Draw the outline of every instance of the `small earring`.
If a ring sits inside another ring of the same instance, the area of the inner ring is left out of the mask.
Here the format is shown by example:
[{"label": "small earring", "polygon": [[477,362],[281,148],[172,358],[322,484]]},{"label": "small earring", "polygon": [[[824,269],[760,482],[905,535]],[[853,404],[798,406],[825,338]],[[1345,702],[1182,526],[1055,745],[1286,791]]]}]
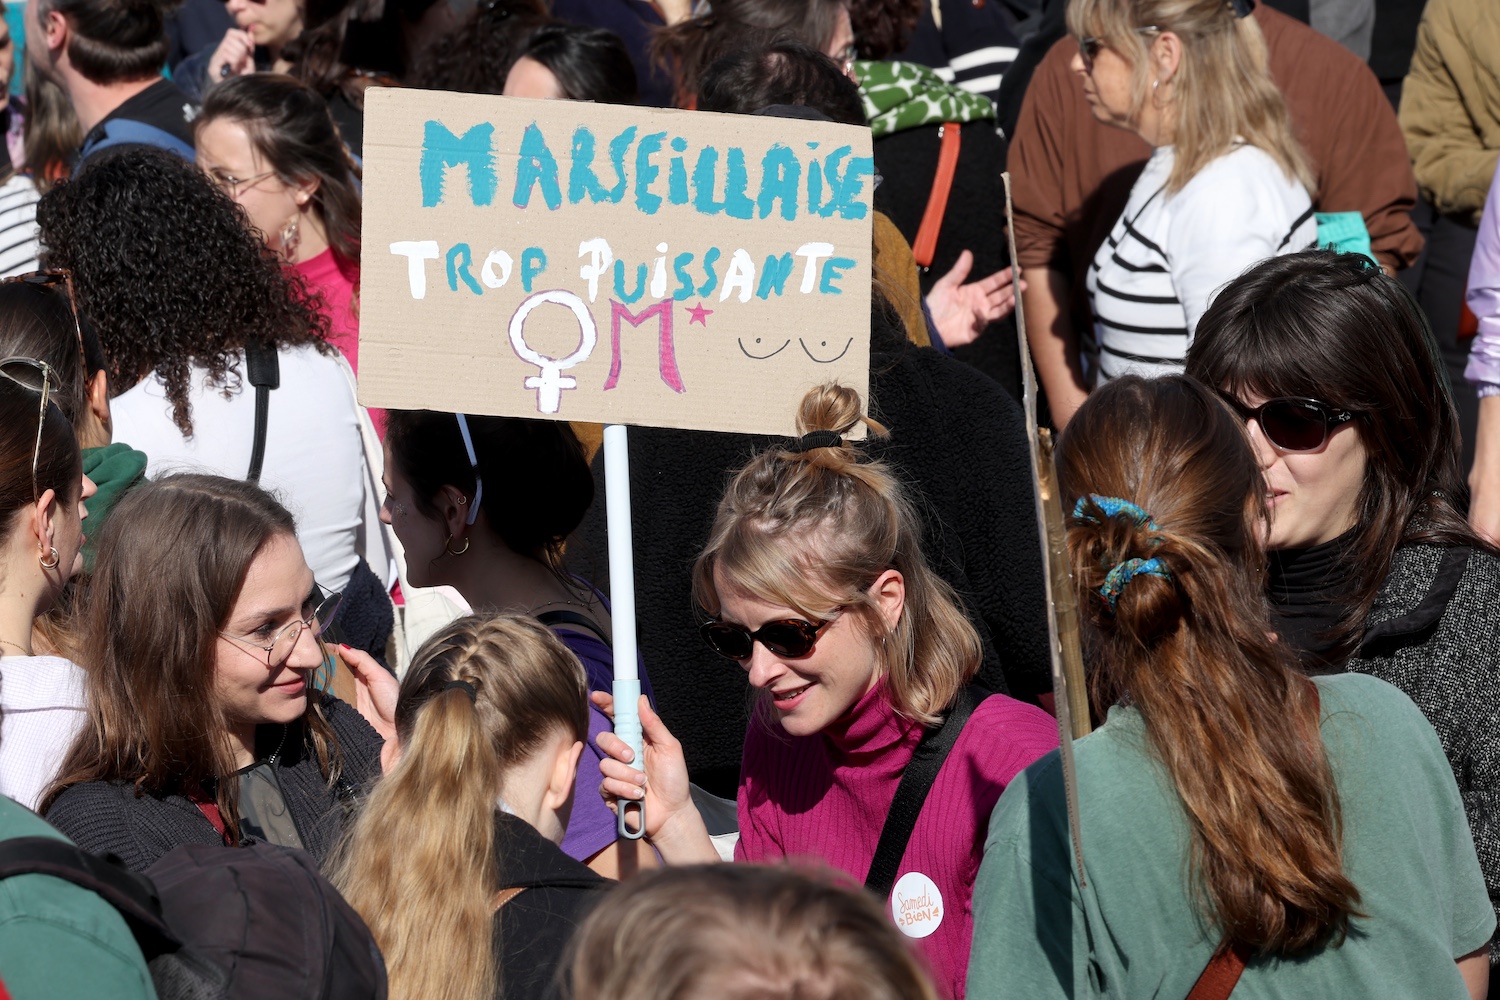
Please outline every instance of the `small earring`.
[{"label": "small earring", "polygon": [[56,547],[49,547],[48,557],[44,558],[39,555],[39,565],[45,570],[52,570],[57,568],[60,563],[60,555]]},{"label": "small earring", "polygon": [[449,555],[456,556],[460,556],[469,550],[471,543],[471,538],[466,536],[463,540],[463,548],[458,550],[453,550],[451,544],[453,537],[450,533],[445,543],[445,550]]},{"label": "small earring", "polygon": [[293,260],[300,242],[300,232],[297,218],[293,216],[280,230],[280,248],[282,256],[289,261]]}]

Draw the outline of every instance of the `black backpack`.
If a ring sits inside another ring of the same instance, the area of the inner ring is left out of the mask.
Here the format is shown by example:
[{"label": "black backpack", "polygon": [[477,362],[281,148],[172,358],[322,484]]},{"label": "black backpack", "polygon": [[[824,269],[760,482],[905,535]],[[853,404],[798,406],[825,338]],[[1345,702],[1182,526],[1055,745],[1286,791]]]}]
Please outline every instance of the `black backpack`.
[{"label": "black backpack", "polygon": [[114,857],[99,858],[68,842],[46,837],[23,837],[0,842],[0,878],[30,873],[52,875],[93,891],[119,911],[139,943],[161,1000],[259,1000],[272,997],[304,1000],[385,1000],[388,992],[384,962],[367,927],[302,850],[261,843],[236,849],[207,845],[184,845],[174,848],[142,874],[128,872]]}]

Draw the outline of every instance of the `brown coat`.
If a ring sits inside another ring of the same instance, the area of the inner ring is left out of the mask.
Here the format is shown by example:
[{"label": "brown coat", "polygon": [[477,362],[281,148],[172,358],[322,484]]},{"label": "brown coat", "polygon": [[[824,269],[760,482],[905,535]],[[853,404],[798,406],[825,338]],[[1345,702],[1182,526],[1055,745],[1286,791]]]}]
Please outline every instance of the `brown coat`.
[{"label": "brown coat", "polygon": [[[1254,14],[1267,40],[1272,75],[1284,91],[1297,137],[1310,158],[1318,183],[1316,209],[1327,212],[1358,211],[1364,216],[1376,256],[1392,270],[1410,265],[1424,244],[1409,216],[1417,191],[1400,128],[1376,78],[1357,56],[1297,21],[1260,4]],[[1083,280],[1087,266],[1124,207],[1130,190],[1151,152],[1147,144],[1133,133],[1101,124],[1092,116],[1070,62],[1077,49],[1076,40],[1066,36],[1042,59],[1029,86],[1008,155],[1014,182],[1017,254],[1023,267],[1052,268],[1071,276],[1073,283],[1075,324],[1083,329],[1088,312]]]},{"label": "brown coat", "polygon": [[1429,0],[1424,12],[1409,73],[1405,81],[1399,117],[1420,189],[1439,211],[1478,223],[1500,156],[1500,4],[1492,0]]}]

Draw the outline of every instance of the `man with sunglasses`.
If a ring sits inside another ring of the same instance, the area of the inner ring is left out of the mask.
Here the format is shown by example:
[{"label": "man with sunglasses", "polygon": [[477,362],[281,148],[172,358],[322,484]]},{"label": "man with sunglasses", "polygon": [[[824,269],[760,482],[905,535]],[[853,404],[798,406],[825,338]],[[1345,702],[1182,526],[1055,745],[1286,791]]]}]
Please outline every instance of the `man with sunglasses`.
[{"label": "man with sunglasses", "polygon": [[74,170],[95,152],[117,145],[149,145],[167,149],[192,162],[194,153],[191,124],[198,109],[173,83],[160,75],[169,47],[164,20],[169,4],[161,0],[126,6],[101,0],[35,0],[25,5],[26,55],[40,74],[65,90],[85,135]]}]

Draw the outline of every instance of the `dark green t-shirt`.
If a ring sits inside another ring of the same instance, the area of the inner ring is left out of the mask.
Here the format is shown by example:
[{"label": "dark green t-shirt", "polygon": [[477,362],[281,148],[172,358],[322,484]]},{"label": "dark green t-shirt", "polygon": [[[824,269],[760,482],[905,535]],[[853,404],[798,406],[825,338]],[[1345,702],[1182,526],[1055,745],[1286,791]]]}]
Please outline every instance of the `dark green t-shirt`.
[{"label": "dark green t-shirt", "polygon": [[[995,809],[974,896],[975,930],[968,980],[970,998],[1185,998],[1220,942],[1221,932],[1202,919],[1189,882],[1189,829],[1186,814],[1160,763],[1148,750],[1143,720],[1135,709],[1115,707],[1100,730],[1075,743],[1086,888],[1078,886],[1056,751],[1034,764],[1008,787]],[[1454,960],[1484,946],[1495,930],[1495,920],[1451,769],[1430,724],[1404,694],[1377,678],[1351,674],[1319,678],[1323,739],[1337,780],[1344,823],[1345,869],[1361,893],[1360,911],[1344,944],[1295,960],[1252,960],[1234,992],[1235,1000],[1317,997],[1321,1000],[1468,1000]]]}]

